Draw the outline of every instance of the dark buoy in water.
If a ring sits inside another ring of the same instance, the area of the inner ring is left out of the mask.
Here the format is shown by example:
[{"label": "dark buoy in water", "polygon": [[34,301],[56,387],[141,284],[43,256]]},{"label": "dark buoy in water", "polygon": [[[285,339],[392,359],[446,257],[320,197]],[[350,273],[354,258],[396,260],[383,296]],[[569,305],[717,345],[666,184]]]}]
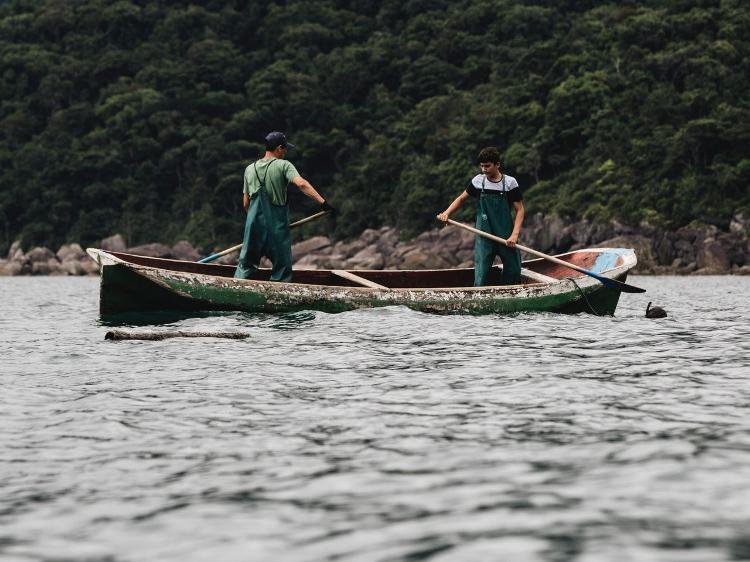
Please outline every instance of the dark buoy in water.
[{"label": "dark buoy in water", "polygon": [[207,337],[237,339],[245,339],[250,337],[250,333],[236,332],[191,332],[179,331],[139,332],[129,332],[117,330],[107,331],[104,339],[116,341],[123,340],[160,340],[177,337]]},{"label": "dark buoy in water", "polygon": [[647,318],[662,318],[667,317],[666,311],[662,308],[658,306],[651,308],[652,301],[647,304],[646,315]]}]

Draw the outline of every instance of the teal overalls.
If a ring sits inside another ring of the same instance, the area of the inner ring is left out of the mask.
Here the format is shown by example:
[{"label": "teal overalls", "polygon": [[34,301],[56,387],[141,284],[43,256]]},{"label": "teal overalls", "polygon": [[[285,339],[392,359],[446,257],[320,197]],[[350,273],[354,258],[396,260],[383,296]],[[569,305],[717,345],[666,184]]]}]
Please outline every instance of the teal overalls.
[{"label": "teal overalls", "polygon": [[292,276],[292,259],[287,205],[276,205],[271,202],[265,188],[265,182],[270,166],[270,162],[262,181],[258,175],[256,166],[255,172],[261,187],[251,200],[247,215],[242,248],[234,278],[250,279],[257,271],[260,260],[263,256],[268,257],[272,263],[271,281],[291,282]]},{"label": "teal overalls", "polygon": [[[521,283],[521,260],[519,251],[480,236],[475,237],[475,273],[474,286],[486,286],[487,278],[496,255],[501,258],[503,265],[501,284],[505,285]],[[507,239],[511,234],[513,229],[513,220],[511,214],[511,206],[508,201],[505,178],[503,173],[502,186],[503,190],[498,193],[484,190],[486,178],[483,178],[476,219],[476,228],[497,236]]]}]

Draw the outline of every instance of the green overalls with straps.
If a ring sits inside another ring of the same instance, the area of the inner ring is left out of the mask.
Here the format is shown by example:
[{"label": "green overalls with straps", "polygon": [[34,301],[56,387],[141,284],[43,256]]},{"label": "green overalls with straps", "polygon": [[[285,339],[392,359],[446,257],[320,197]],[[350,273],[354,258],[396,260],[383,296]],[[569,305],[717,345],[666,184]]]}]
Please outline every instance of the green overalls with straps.
[{"label": "green overalls with straps", "polygon": [[[268,257],[272,263],[271,281],[289,282],[292,278],[292,259],[289,226],[288,210],[285,197],[282,204],[274,203],[268,191],[271,185],[273,196],[279,201],[279,189],[274,190],[272,185],[266,183],[271,166],[277,159],[273,158],[269,161],[262,179],[258,173],[256,161],[252,168],[258,185],[254,185],[255,192],[251,196],[244,232],[243,244],[234,278],[251,279],[258,270],[258,265],[262,257]],[[293,165],[282,160],[285,172],[279,171],[287,181],[298,174]],[[248,181],[247,174],[249,166],[245,174],[246,191]]]},{"label": "green overalls with straps", "polygon": [[[505,285],[521,283],[521,261],[519,251],[480,236],[475,237],[475,254],[474,258],[475,272],[474,286],[486,286],[489,273],[496,256],[501,258],[503,265],[501,284]],[[505,176],[503,173],[502,184],[502,191],[485,191],[485,185],[486,177],[482,179],[482,184],[476,218],[476,228],[497,236],[507,239],[512,233],[514,225],[506,188]]]}]

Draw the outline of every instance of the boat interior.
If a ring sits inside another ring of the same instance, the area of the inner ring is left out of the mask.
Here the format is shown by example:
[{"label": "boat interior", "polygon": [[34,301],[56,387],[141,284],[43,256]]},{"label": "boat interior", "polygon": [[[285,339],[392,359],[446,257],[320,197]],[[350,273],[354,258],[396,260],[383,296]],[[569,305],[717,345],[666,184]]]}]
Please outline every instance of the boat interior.
[{"label": "boat interior", "polygon": [[[294,269],[292,282],[300,284],[353,287],[390,288],[465,288],[473,286],[474,268],[427,270],[330,270]],[[112,255],[128,263],[167,270],[231,278],[236,270],[234,265],[202,263],[156,258],[116,252],[108,252]],[[522,262],[522,284],[528,285],[552,282],[562,278],[579,277],[583,274],[543,259],[535,259]],[[598,272],[620,265],[623,259],[621,253],[604,251],[582,250],[554,256],[576,266]],[[490,273],[489,286],[501,284],[502,265],[495,265]],[[269,281],[271,269],[260,269],[254,279],[262,281]]]}]

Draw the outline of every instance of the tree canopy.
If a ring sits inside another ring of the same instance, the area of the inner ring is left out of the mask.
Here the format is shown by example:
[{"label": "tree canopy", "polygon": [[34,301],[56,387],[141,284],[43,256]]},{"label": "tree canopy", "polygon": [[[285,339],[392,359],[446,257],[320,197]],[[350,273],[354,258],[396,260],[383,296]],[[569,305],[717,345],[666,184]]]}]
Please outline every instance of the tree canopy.
[{"label": "tree canopy", "polygon": [[[480,148],[494,144],[504,153],[504,169],[520,181],[528,209],[575,218],[651,223],[673,229],[695,220],[725,226],[736,209],[750,208],[750,97],[750,5],[740,0],[645,0],[639,3],[530,0],[315,0],[207,2],[115,0],[12,0],[0,6],[0,250],[19,237],[27,244],[89,243],[120,231],[130,244],[186,238],[205,247],[231,245],[242,237],[241,172],[262,152],[262,139],[269,130],[283,130],[298,147],[287,156],[340,212],[335,225],[317,222],[307,228],[346,237],[386,223],[411,234],[435,225],[434,215],[445,208],[478,170],[475,159]],[[292,209],[301,216],[311,209],[301,197],[292,197]]]}]

